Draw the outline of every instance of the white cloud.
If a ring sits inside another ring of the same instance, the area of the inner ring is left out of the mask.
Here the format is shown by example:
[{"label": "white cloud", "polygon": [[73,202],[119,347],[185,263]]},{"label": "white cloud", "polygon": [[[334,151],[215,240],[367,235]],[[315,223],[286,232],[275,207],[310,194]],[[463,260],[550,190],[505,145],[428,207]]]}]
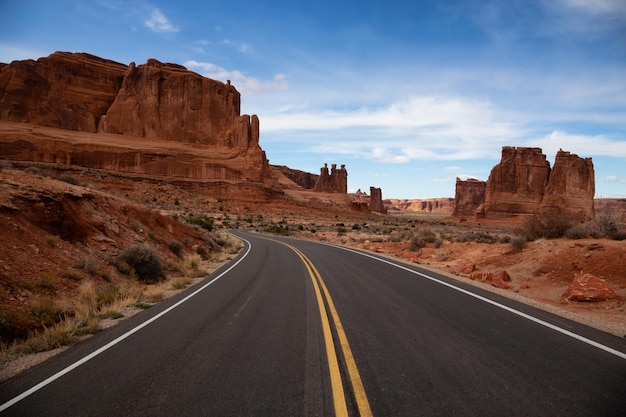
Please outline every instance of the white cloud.
[{"label": "white cloud", "polygon": [[618,181],[618,177],[614,175],[608,175],[610,176],[606,176],[604,179],[605,182],[616,182]]},{"label": "white cloud", "polygon": [[284,90],[288,89],[289,85],[285,75],[280,73],[274,75],[271,80],[260,80],[256,78],[245,75],[243,72],[235,70],[229,70],[211,63],[201,62],[192,60],[184,62],[184,66],[197,72],[206,77],[222,81],[231,80],[232,84],[244,95],[254,96],[263,93],[279,90]]},{"label": "white cloud", "polygon": [[605,135],[589,135],[571,134],[561,131],[555,131],[541,138],[532,140],[528,142],[527,146],[534,146],[542,148],[545,155],[552,159],[559,149],[572,152],[582,157],[602,156],[613,157],[622,157],[626,158],[626,141],[622,140],[620,141]]},{"label": "white cloud", "polygon": [[163,33],[173,33],[178,31],[178,28],[174,26],[164,14],[157,8],[153,8],[151,11],[150,16],[144,23],[145,26],[152,30],[156,32]]},{"label": "white cloud", "polygon": [[291,137],[292,141],[301,140],[306,145],[317,132],[316,143],[310,149],[315,152],[352,155],[386,163],[407,163],[414,160],[457,160],[497,155],[502,144],[516,143],[521,135],[521,128],[513,126],[489,104],[456,97],[414,96],[384,107],[362,108],[348,110],[316,111],[301,107],[282,112],[270,112],[262,115],[262,128],[265,136],[280,135]]}]

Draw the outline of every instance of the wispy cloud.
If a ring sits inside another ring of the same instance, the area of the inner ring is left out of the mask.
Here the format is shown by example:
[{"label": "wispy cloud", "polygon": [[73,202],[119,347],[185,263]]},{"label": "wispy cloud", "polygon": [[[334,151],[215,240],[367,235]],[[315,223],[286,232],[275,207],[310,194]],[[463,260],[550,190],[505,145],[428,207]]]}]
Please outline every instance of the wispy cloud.
[{"label": "wispy cloud", "polygon": [[146,21],[145,19],[144,25],[150,29],[156,32],[161,33],[173,33],[178,32],[178,28],[157,8],[153,8],[150,13],[150,15]]},{"label": "wispy cloud", "polygon": [[546,155],[550,158],[554,156],[560,148],[577,154],[582,157],[593,156],[600,156],[626,158],[626,142],[618,140],[606,135],[592,135],[572,134],[561,131],[553,131],[546,136],[528,141],[528,146],[534,146],[541,147]]},{"label": "wispy cloud", "polygon": [[271,91],[282,90],[286,90],[289,86],[288,82],[285,75],[280,73],[274,75],[271,80],[260,80],[254,77],[248,76],[242,72],[237,70],[228,70],[215,64],[191,60],[185,62],[183,66],[198,72],[202,75],[210,78],[223,81],[230,80],[242,94],[253,96]]},{"label": "wispy cloud", "polygon": [[[416,96],[378,108],[361,108],[350,110],[318,111],[302,108],[287,112],[267,113],[263,115],[263,130],[267,136],[277,135],[290,136],[292,141],[300,140],[314,152],[341,154],[392,164],[402,164],[417,160],[455,160],[484,157],[498,151],[502,143],[515,143],[523,133],[521,126],[514,126],[487,103],[456,97]],[[317,131],[317,138],[314,145],[306,145],[314,135]]]},{"label": "wispy cloud", "polygon": [[622,0],[563,0],[566,5],[572,7],[576,8],[595,14],[608,14],[613,15],[617,14],[626,19],[626,3]]}]

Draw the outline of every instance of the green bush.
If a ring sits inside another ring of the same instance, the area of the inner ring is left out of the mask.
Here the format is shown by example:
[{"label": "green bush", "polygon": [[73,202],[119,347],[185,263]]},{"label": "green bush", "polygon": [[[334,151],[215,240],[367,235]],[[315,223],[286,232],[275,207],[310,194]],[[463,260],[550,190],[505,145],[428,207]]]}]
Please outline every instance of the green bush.
[{"label": "green bush", "polygon": [[213,230],[213,219],[211,219],[205,216],[199,216],[197,217],[193,216],[189,216],[186,222],[191,224],[196,225],[210,232]]},{"label": "green bush", "polygon": [[146,246],[136,244],[129,247],[123,251],[118,255],[116,265],[119,271],[127,275],[134,275],[140,280],[146,282],[156,282],[164,279],[163,264],[159,256],[153,248]]}]

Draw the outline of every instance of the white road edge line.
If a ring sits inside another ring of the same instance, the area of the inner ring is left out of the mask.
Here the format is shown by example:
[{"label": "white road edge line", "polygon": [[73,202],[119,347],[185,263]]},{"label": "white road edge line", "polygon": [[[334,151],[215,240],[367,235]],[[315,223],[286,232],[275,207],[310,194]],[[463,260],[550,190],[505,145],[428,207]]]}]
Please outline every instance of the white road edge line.
[{"label": "white road edge line", "polygon": [[617,350],[552,324],[535,317],[494,301],[487,298],[466,290],[423,273],[416,271],[404,266],[374,255],[344,247],[320,242],[314,242],[351,252],[380,261],[420,276],[468,295],[534,322],[590,345],[621,358],[626,360],[626,353]]},{"label": "white road edge line", "polygon": [[199,293],[214,283],[225,275],[238,265],[249,253],[251,249],[251,244],[245,239],[237,237],[248,243],[248,249],[240,259],[219,275],[192,293],[168,308],[146,321],[88,355],[65,368],[19,395],[1,405],[0,406],[0,412],[2,412],[25,398],[29,396],[92,359],[114,346],[173,310]]}]

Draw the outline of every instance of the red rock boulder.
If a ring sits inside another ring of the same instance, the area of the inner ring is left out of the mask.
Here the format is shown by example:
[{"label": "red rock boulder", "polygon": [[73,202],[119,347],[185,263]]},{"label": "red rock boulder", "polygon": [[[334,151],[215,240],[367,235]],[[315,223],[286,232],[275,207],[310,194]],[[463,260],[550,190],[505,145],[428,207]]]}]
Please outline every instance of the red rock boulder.
[{"label": "red rock boulder", "polygon": [[587,302],[598,302],[616,298],[615,292],[611,286],[607,281],[592,274],[586,273],[575,274],[575,277],[572,283],[563,294],[563,298],[568,301]]}]

